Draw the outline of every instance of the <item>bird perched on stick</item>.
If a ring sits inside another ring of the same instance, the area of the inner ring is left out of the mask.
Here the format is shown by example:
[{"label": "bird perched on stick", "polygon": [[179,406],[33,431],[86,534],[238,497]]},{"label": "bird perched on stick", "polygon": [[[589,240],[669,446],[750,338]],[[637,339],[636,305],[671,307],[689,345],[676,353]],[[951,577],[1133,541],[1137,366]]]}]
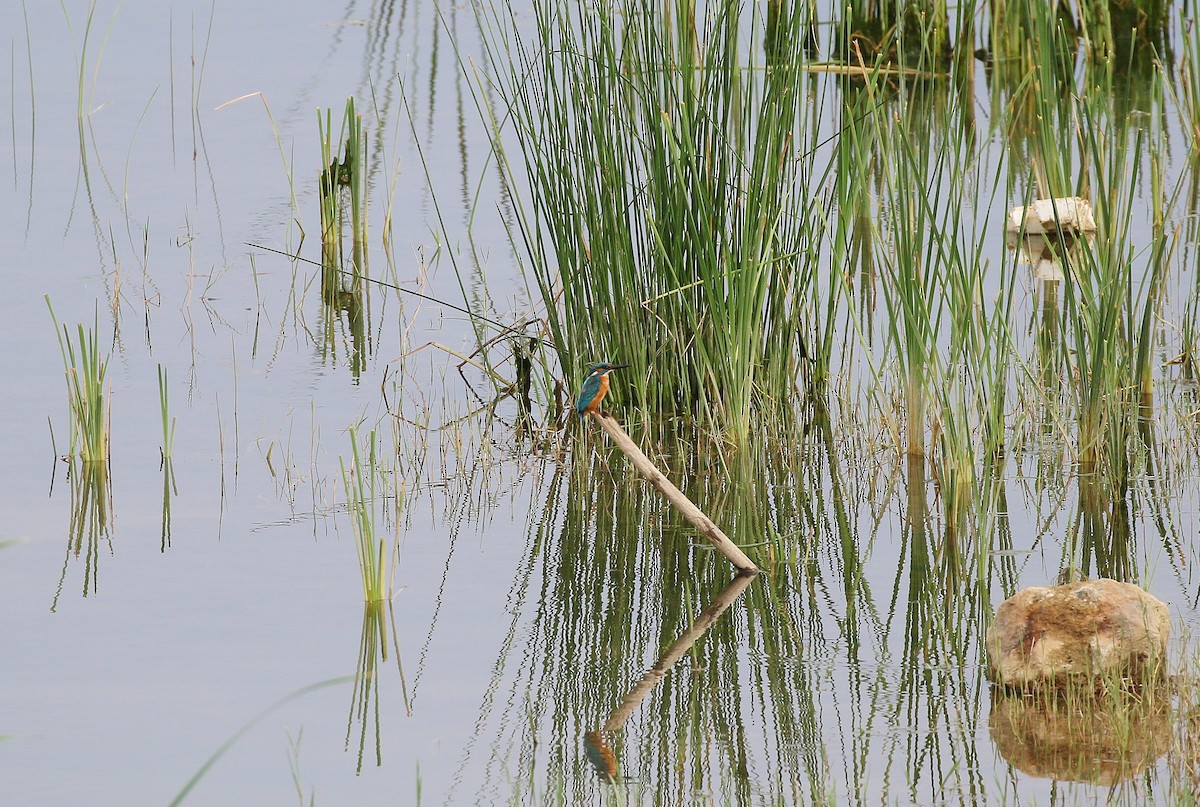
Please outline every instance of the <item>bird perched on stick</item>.
[{"label": "bird perched on stick", "polygon": [[629,367],[629,364],[614,364],[605,362],[592,365],[582,385],[580,393],[576,403],[577,416],[582,417],[588,412],[598,412],[600,404],[608,392],[610,384],[608,377],[608,373],[613,370]]}]

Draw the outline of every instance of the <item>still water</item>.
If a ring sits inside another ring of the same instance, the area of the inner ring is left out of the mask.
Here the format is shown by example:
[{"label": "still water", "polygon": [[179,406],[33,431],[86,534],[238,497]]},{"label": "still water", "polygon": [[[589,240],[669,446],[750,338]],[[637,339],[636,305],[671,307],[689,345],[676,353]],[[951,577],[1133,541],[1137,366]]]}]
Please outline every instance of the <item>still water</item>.
[{"label": "still water", "polygon": [[[992,738],[978,626],[1008,591],[1053,580],[1079,513],[1074,480],[1035,482],[1037,464],[1064,451],[1050,440],[999,480],[988,588],[959,603],[942,599],[947,553],[937,484],[907,470],[865,424],[810,415],[805,433],[763,457],[740,457],[725,467],[663,448],[672,475],[739,542],[759,547],[768,574],[727,591],[731,573],[595,433],[529,438],[513,428],[515,405],[488,406],[480,373],[455,369],[476,335],[456,310],[381,287],[371,291],[364,331],[357,339],[346,314],[323,307],[317,273],[250,243],[319,259],[317,112],[355,96],[371,133],[371,276],[513,323],[534,312],[505,229],[512,191],[497,180],[470,68],[484,60],[471,7],[418,2],[235,4],[217,3],[6,3],[0,14],[9,35],[0,144],[0,230],[5,246],[0,402],[5,462],[0,467],[6,522],[0,552],[0,804],[168,804],[228,739],[237,739],[187,795],[187,804],[420,804],[591,803],[668,804],[1105,802],[1108,785],[1058,782],[1008,764]],[[112,481],[103,529],[89,526],[77,472],[62,461],[69,429],[62,361],[45,295],[62,324],[97,323],[111,383]],[[348,427],[377,428],[402,491],[402,513],[384,524],[400,545],[391,609],[364,609],[339,459],[350,456]],[[1161,488],[1135,482],[1132,563],[1139,579],[1170,605],[1180,634],[1195,626],[1195,474]],[[1126,802],[1158,802],[1171,763],[1164,757],[1115,791]],[[170,466],[161,463],[160,368],[176,425]],[[715,600],[711,630],[694,645],[673,645]],[[639,689],[643,673],[674,647],[678,662]]]}]

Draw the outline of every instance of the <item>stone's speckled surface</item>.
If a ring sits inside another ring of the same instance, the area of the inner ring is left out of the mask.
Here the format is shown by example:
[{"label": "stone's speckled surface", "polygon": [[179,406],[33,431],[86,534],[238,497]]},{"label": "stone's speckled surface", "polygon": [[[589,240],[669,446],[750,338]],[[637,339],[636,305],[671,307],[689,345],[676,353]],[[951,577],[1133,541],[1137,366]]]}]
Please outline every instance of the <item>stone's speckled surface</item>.
[{"label": "stone's speckled surface", "polygon": [[1136,586],[1107,578],[1049,587],[1036,587],[1023,590],[1001,604],[986,637],[989,680],[1006,687],[1032,688],[1073,679],[1140,674],[1165,659],[1170,623],[1167,605]]}]

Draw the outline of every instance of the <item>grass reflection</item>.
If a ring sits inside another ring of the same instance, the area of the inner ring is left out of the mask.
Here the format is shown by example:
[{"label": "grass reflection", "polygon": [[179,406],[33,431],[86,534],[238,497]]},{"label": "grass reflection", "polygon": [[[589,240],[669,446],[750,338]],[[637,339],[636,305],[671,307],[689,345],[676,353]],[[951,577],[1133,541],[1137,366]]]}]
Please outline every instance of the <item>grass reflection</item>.
[{"label": "grass reflection", "polygon": [[381,673],[380,664],[388,662],[389,636],[398,671],[406,715],[411,715],[411,705],[398,644],[392,603],[385,601],[364,602],[361,636],[345,740],[347,751],[351,747],[355,725],[358,724],[356,772],[361,773],[368,744],[368,735],[373,734],[373,749],[376,767],[384,764],[381,734],[379,685]]},{"label": "grass reflection", "polygon": [[[994,789],[994,759],[978,739],[989,720],[989,690],[981,662],[980,639],[990,619],[991,605],[1016,589],[1039,536],[1016,536],[1008,518],[1012,490],[1035,498],[1053,486],[1029,488],[1007,476],[1003,453],[961,478],[952,494],[940,459],[902,456],[883,431],[842,408],[810,407],[784,431],[759,431],[759,440],[730,455],[703,432],[630,429],[637,443],[660,447],[654,461],[766,570],[753,584],[728,582],[726,566],[593,429],[574,436],[565,461],[539,463],[532,500],[546,502],[530,521],[527,556],[510,593],[512,623],[459,769],[482,768],[479,799],[501,792],[533,792],[553,781],[564,804],[608,800],[668,805],[692,794],[719,803],[974,803]],[[1112,500],[1150,492],[1115,489],[1103,482],[1096,505],[1081,500],[1078,512],[1099,515],[1089,552],[1136,572],[1139,555],[1113,519],[1133,517]],[[1058,497],[1044,516],[1048,524],[1072,520]],[[1041,465],[1039,473],[1058,475],[1071,464]],[[1083,550],[1064,541],[1069,557]]]},{"label": "grass reflection", "polygon": [[103,462],[70,460],[68,479],[70,489],[70,518],[67,553],[50,611],[56,611],[72,559],[78,560],[82,554],[84,567],[83,572],[82,595],[86,597],[98,590],[98,568],[101,544],[106,544],[111,554],[112,548],[109,532],[111,523],[111,491],[107,463]]}]

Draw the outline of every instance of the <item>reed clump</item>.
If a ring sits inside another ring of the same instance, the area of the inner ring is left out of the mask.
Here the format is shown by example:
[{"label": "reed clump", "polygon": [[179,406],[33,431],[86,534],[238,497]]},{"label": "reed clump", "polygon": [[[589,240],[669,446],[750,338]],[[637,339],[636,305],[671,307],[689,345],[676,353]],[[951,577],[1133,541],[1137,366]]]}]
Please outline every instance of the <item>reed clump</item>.
[{"label": "reed clump", "polygon": [[66,377],[71,426],[70,433],[70,455],[86,462],[106,462],[109,457],[110,416],[108,403],[111,391],[106,385],[107,358],[101,356],[98,341],[98,312],[90,331],[79,323],[74,340],[66,325],[59,326],[48,296],[45,299],[57,332]]},{"label": "reed clump", "polygon": [[386,536],[382,535],[386,494],[379,465],[376,434],[373,430],[366,436],[365,443],[360,441],[356,428],[350,427],[349,432],[351,447],[350,466],[340,459],[346,501],[357,550],[365,601],[369,603],[384,601],[391,598],[391,583],[388,576],[394,567],[398,548],[393,545],[390,550]]},{"label": "reed clump", "polygon": [[344,268],[344,231],[348,220],[351,232],[353,271],[365,271],[365,246],[367,242],[367,140],[361,115],[356,113],[353,97],[347,100],[340,129],[336,137],[332,125],[332,110],[326,109],[323,116],[318,112],[318,124],[323,165],[318,186],[321,220],[322,255],[326,268]]},{"label": "reed clump", "polygon": [[532,208],[518,210],[519,234],[532,280],[547,303],[548,328],[565,378],[601,356],[633,365],[616,397],[653,412],[678,414],[736,438],[749,432],[752,412],[778,409],[791,397],[815,320],[809,290],[819,273],[818,243],[824,225],[819,190],[829,172],[796,157],[814,144],[817,133],[807,117],[809,81],[804,74],[810,18],[802,6],[773,7],[769,53],[744,49],[743,23],[765,37],[767,21],[760,7],[723,4],[705,10],[689,4],[653,4],[626,1],[585,6],[536,2],[536,42],[509,41],[512,22],[496,9],[483,26],[493,64],[509,65],[496,79],[523,155],[521,160],[507,158],[500,121],[493,121],[495,150],[510,182],[526,181]]},{"label": "reed clump", "polygon": [[[340,129],[335,137],[332,125],[332,110],[317,115],[323,163],[318,185],[321,220],[322,272],[321,283],[322,304],[321,341],[324,356],[336,355],[335,345],[338,338],[338,324],[342,323],[352,377],[357,381],[365,367],[367,356],[371,349],[369,334],[370,303],[367,260],[368,222],[368,179],[367,138],[362,118],[356,111],[353,96],[347,100]],[[347,225],[351,246],[348,263],[345,246]]]}]

